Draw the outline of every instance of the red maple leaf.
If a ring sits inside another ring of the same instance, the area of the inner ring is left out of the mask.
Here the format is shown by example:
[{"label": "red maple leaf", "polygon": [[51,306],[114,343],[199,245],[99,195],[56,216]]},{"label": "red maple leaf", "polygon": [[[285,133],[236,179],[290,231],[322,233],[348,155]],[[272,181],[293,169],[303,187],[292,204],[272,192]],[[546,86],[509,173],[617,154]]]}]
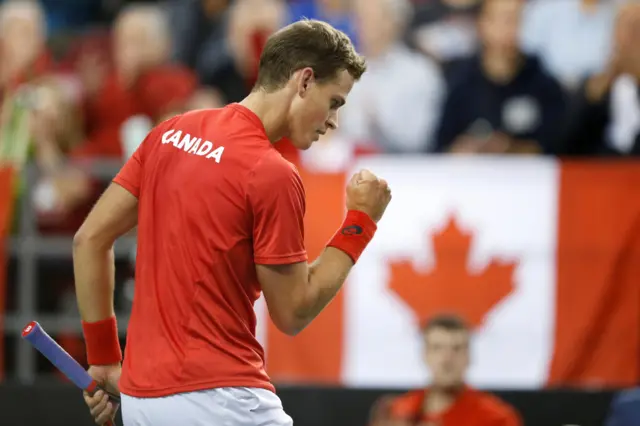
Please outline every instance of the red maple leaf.
[{"label": "red maple leaf", "polygon": [[467,267],[468,259],[473,236],[470,232],[463,232],[452,215],[443,229],[433,235],[433,244],[435,260],[433,269],[425,273],[417,271],[409,261],[391,262],[390,287],[413,311],[421,323],[431,317],[440,313],[449,312],[461,315],[474,329],[482,324],[485,316],[498,303],[510,294],[514,287],[513,276],[517,262],[500,262],[493,258],[484,269],[476,273],[471,273]]}]

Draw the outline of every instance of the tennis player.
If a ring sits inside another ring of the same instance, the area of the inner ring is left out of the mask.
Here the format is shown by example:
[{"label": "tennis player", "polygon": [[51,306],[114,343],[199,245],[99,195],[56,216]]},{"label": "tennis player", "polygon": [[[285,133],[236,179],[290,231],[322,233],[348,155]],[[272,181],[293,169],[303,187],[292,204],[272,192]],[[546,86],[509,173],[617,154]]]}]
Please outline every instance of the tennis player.
[{"label": "tennis player", "polygon": [[[254,90],[242,101],[220,109],[192,111],[163,122],[152,130],[98,201],[75,236],[73,253],[77,294],[91,375],[109,391],[120,392],[125,426],[198,426],[292,425],[265,370],[264,350],[255,338],[256,318],[253,307],[262,290],[273,322],[285,333],[294,336],[308,325],[333,298],[372,237],[392,195],[386,182],[365,169],[353,176],[346,189],[346,217],[320,257],[309,265],[304,243],[305,192],[298,171],[278,153],[271,143],[288,136],[299,149],[306,149],[326,131],[337,127],[337,113],[366,67],[346,35],[321,21],[303,20],[287,26],[269,38],[260,59],[259,76]],[[135,291],[123,367],[113,303],[114,267],[112,247],[115,240],[138,225]],[[101,391],[92,397],[84,396],[97,425],[113,418],[117,409]]]}]

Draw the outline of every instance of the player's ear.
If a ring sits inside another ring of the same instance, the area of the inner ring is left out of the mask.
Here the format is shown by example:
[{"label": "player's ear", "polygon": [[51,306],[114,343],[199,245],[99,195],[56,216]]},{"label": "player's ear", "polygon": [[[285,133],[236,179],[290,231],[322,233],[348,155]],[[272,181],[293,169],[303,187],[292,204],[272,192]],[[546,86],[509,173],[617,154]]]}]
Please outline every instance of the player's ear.
[{"label": "player's ear", "polygon": [[300,97],[304,97],[308,92],[310,88],[315,81],[315,76],[312,68],[306,67],[300,71],[298,82],[298,93]]}]

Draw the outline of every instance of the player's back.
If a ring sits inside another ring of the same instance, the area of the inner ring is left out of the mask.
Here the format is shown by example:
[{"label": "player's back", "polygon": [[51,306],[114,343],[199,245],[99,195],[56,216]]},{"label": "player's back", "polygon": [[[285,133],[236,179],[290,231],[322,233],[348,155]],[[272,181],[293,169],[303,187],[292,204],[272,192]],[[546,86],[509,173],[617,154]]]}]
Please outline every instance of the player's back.
[{"label": "player's back", "polygon": [[138,247],[134,301],[128,333],[121,387],[124,393],[134,396],[157,396],[215,387],[244,386],[271,388],[264,367],[262,348],[254,337],[256,322],[253,305],[260,293],[255,271],[253,245],[254,220],[249,192],[259,164],[267,163],[277,170],[294,168],[271,145],[257,116],[237,103],[221,109],[194,111],[168,120],[152,131],[139,149],[142,174],[139,195]]}]

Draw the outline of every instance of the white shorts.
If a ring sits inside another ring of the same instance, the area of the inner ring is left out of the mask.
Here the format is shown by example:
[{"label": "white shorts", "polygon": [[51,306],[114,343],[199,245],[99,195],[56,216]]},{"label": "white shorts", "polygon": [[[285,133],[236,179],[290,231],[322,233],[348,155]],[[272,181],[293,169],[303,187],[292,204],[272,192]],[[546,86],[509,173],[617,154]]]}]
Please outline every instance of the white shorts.
[{"label": "white shorts", "polygon": [[121,407],[124,426],[256,426],[293,426],[293,420],[284,412],[281,401],[277,395],[265,389],[238,387],[231,387],[177,394],[164,397],[146,398],[138,398],[121,394]]}]

